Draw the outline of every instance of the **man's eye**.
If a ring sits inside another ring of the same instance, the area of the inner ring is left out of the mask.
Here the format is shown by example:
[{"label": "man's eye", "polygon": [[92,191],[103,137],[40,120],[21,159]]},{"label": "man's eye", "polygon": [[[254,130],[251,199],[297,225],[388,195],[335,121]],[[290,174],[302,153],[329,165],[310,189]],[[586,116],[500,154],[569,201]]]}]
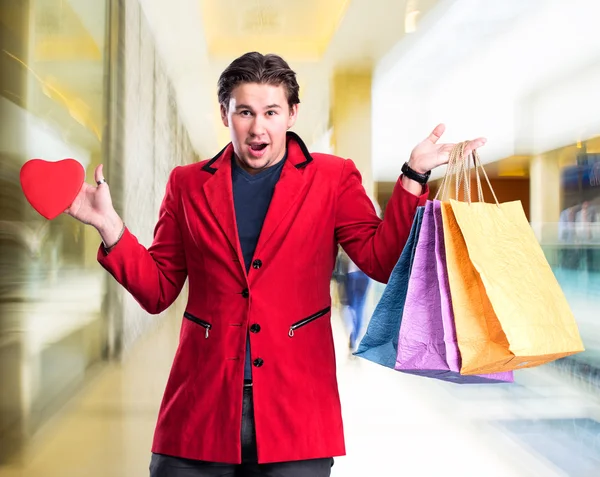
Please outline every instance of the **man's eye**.
[{"label": "man's eye", "polygon": [[247,116],[251,115],[251,112],[247,110],[244,110],[239,113],[243,116]]},{"label": "man's eye", "polygon": [[277,114],[276,111],[269,111],[268,110],[267,115],[272,116],[276,115]]}]

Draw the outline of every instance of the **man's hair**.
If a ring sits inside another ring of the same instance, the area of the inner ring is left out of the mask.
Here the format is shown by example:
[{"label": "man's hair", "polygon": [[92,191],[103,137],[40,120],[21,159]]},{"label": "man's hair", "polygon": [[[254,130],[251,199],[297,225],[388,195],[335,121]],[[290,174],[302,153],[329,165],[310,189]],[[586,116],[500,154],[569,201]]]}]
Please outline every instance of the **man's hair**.
[{"label": "man's hair", "polygon": [[219,103],[228,109],[230,99],[233,89],[241,84],[248,83],[267,84],[275,86],[283,85],[286,91],[287,100],[290,107],[300,103],[299,96],[299,86],[296,79],[296,74],[284,59],[277,55],[271,54],[264,55],[257,52],[249,52],[234,60],[222,73],[218,82],[218,95]]}]

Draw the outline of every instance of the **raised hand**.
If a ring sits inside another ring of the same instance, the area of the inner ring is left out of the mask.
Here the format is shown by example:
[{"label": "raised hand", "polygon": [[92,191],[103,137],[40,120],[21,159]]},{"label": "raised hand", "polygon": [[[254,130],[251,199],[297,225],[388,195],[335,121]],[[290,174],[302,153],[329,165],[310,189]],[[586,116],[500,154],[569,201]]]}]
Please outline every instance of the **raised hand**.
[{"label": "raised hand", "polygon": [[95,180],[98,186],[93,186],[84,182],[77,196],[65,213],[86,224],[92,225],[100,232],[104,239],[110,240],[113,236],[117,236],[122,226],[122,222],[115,210],[113,206],[108,185],[104,179],[103,174],[103,166],[99,165],[95,170]]},{"label": "raised hand", "polygon": [[[445,124],[439,124],[427,138],[416,146],[413,150],[409,162],[409,166],[418,173],[425,173],[435,168],[448,163],[450,154],[455,144],[447,143],[437,143],[445,130]],[[487,140],[484,138],[478,138],[468,142],[465,148],[465,156],[467,156],[474,150],[486,144]]]}]

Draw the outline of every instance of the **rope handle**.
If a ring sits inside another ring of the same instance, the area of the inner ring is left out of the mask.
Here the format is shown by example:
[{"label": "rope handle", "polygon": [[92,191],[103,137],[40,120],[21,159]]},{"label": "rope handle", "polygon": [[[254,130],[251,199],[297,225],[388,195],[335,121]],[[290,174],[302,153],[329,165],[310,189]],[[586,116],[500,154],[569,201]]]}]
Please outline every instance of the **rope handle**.
[{"label": "rope handle", "polygon": [[459,193],[460,187],[464,180],[463,195],[463,201],[467,202],[471,205],[471,160],[473,163],[475,173],[477,188],[477,193],[479,202],[484,202],[484,197],[480,173],[483,175],[494,198],[496,205],[500,206],[497,197],[476,149],[467,156],[465,156],[464,151],[469,141],[464,141],[454,145],[453,149],[451,150],[446,172],[434,199],[436,201],[441,194],[440,200],[444,200],[449,194],[450,176],[455,175],[455,199],[459,201]]}]

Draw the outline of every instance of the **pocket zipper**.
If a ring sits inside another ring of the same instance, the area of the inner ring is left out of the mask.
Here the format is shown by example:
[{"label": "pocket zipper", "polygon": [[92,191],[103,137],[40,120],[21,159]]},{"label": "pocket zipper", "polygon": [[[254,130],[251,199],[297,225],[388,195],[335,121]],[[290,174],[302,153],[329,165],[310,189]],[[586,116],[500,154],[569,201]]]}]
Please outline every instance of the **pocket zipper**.
[{"label": "pocket zipper", "polygon": [[213,326],[209,323],[194,316],[187,312],[184,312],[184,317],[205,328],[205,338],[208,339],[209,337],[209,331],[212,327]]},{"label": "pocket zipper", "polygon": [[289,332],[289,337],[294,337],[294,331],[325,315],[330,312],[331,308],[330,306],[300,321],[291,325]]}]

